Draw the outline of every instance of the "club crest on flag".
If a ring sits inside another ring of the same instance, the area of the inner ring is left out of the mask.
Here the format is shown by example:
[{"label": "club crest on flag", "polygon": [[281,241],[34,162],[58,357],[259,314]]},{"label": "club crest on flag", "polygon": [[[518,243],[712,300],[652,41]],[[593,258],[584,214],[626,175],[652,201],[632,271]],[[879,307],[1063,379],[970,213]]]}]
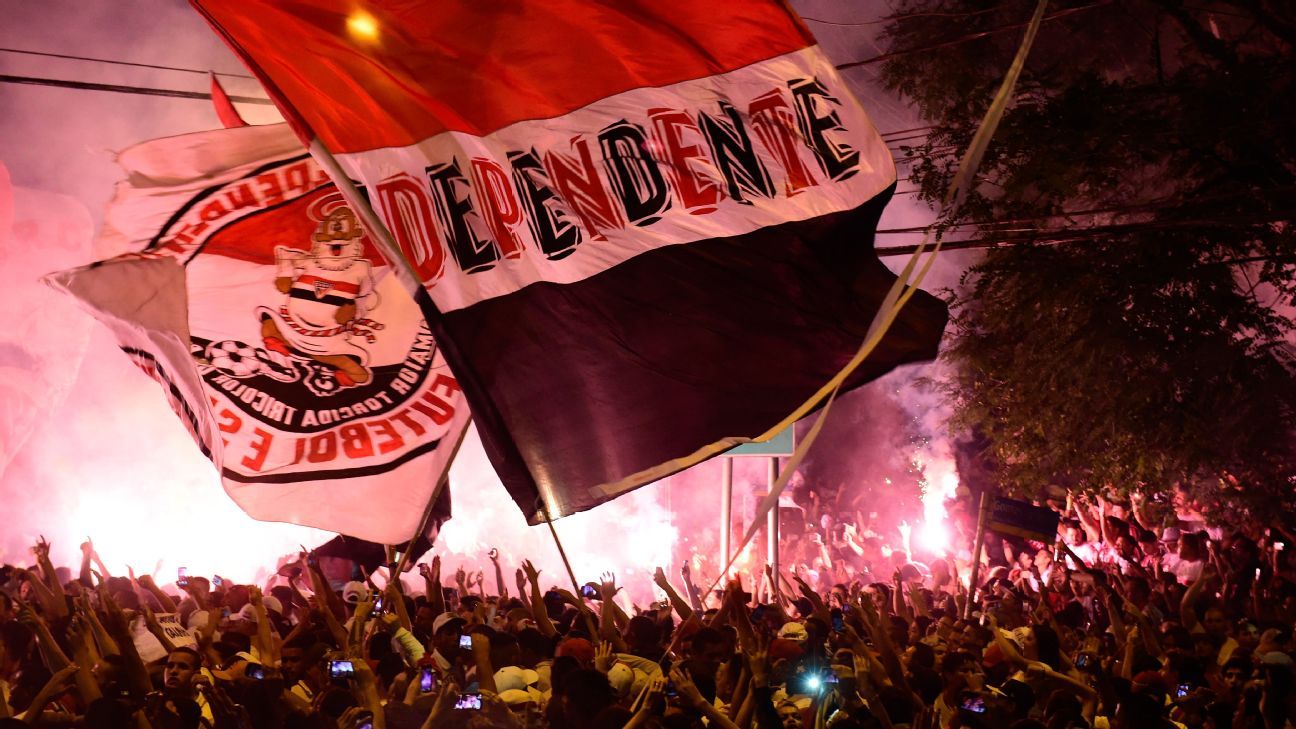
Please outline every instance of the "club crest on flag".
[{"label": "club crest on flag", "polygon": [[[414,531],[469,418],[460,389],[434,340],[427,319],[431,307],[424,295],[410,296],[329,178],[301,148],[284,125],[227,129],[148,141],[123,151],[117,159],[127,173],[104,217],[104,245],[135,252],[50,276],[48,283],[75,296],[116,334],[120,346],[143,371],[162,386],[173,409],[220,472],[226,491],[253,517],[309,525],[381,543],[405,541]],[[388,503],[382,511],[356,508],[356,504]]]},{"label": "club crest on flag", "polygon": [[[357,218],[333,186],[314,176],[314,161],[298,159],[283,166],[303,166],[292,178],[301,182],[300,191],[258,199],[249,190],[283,171],[272,167],[208,190],[206,195],[215,205],[198,214],[212,219],[197,246],[188,243],[191,288],[207,282],[217,287],[206,295],[192,297],[191,352],[207,385],[224,395],[231,413],[287,430],[305,431],[355,418],[381,416],[399,410],[410,393],[424,386],[437,350],[423,318],[399,309],[392,282],[380,281],[377,272],[387,270]],[[172,250],[187,231],[184,217],[158,238],[158,251]],[[223,316],[204,316],[206,304],[222,307]],[[218,278],[196,275],[198,271],[222,272]]]}]

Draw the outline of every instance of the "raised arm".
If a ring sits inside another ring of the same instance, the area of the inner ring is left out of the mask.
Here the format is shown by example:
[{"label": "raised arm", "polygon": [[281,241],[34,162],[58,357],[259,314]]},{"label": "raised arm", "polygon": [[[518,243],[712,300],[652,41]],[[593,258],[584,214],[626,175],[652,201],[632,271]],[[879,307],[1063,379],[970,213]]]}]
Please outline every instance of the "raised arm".
[{"label": "raised arm", "polygon": [[600,627],[599,636],[605,641],[609,641],[618,652],[628,652],[628,648],[617,627],[615,613],[619,609],[615,602],[615,597],[618,591],[615,580],[615,575],[607,571],[602,577],[600,588],[602,603],[600,613]]},{"label": "raised arm", "polygon": [[174,600],[166,593],[161,590],[150,575],[145,574],[138,577],[138,584],[156,598],[163,612],[177,612],[177,606]]},{"label": "raised arm", "polygon": [[522,567],[530,586],[530,600],[533,619],[535,620],[537,628],[544,636],[551,638],[558,635],[558,631],[552,623],[540,589],[538,579],[540,573],[529,560],[523,560]]},{"label": "raised arm", "polygon": [[142,609],[145,625],[150,634],[152,634],[168,655],[177,648],[167,635],[161,626],[153,610],[145,604]]},{"label": "raised arm", "polygon": [[425,596],[434,614],[439,615],[447,611],[444,592],[441,581],[441,562],[439,554],[431,559],[431,565],[423,564],[419,568],[425,584]]},{"label": "raised arm", "polygon": [[130,631],[129,624],[124,613],[109,593],[106,587],[100,586],[100,602],[105,610],[104,626],[116,643],[123,663],[128,685],[137,699],[142,699],[152,691],[152,684],[147,667],[136,649]]},{"label": "raised arm", "polygon": [[307,569],[311,577],[313,589],[326,626],[338,646],[347,646],[347,633],[343,628],[334,611],[335,596],[329,586],[323,575],[316,566],[310,565],[308,560],[304,560],[307,564]]},{"label": "raised arm", "polygon": [[17,617],[19,621],[30,628],[36,636],[38,648],[48,668],[52,671],[58,671],[71,663],[66,656],[53,636],[46,621],[24,602],[18,602],[18,612]]},{"label": "raised arm", "polygon": [[1181,623],[1185,629],[1191,631],[1200,624],[1195,609],[1195,605],[1207,583],[1217,575],[1213,565],[1207,563],[1200,574],[1187,589],[1180,604],[1180,611]]},{"label": "raised arm", "polygon": [[1076,514],[1089,540],[1095,542],[1100,540],[1102,535],[1100,521],[1095,521],[1092,513],[1088,507],[1078,502],[1073,503],[1075,515]]},{"label": "raised arm", "polygon": [[471,635],[472,651],[479,685],[482,690],[497,693],[497,689],[494,679],[495,670],[492,664],[490,656],[490,642],[486,635],[480,632],[476,632]]},{"label": "raised arm", "polygon": [[273,636],[269,619],[263,600],[263,596],[259,587],[254,585],[248,587],[249,601],[253,608],[257,626],[257,632],[255,639],[262,663],[274,667],[279,667],[279,653],[278,646]]},{"label": "raised arm", "polygon": [[497,594],[502,603],[508,599],[509,595],[503,576],[501,565],[499,559],[499,554],[497,549],[493,548],[487,553],[493,565],[497,588]]},{"label": "raised arm", "polygon": [[697,587],[693,582],[691,578],[691,571],[687,562],[681,565],[681,576],[684,582],[690,605],[695,613],[702,614],[705,612]]},{"label": "raised arm", "polygon": [[666,595],[672,607],[679,615],[682,620],[686,620],[693,615],[693,608],[679,594],[670,583],[663,569],[659,567],[654,571],[654,582]]}]

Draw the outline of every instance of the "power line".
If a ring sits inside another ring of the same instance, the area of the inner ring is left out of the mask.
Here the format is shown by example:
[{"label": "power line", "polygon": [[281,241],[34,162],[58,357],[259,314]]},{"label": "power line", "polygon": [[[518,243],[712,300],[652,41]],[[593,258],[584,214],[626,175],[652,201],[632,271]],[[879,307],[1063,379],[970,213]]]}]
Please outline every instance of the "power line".
[{"label": "power line", "polygon": [[[1096,240],[1120,233],[1205,227],[1216,228],[1259,225],[1277,220],[1288,220],[1296,210],[1277,211],[1270,216],[1255,218],[1241,218],[1232,220],[1219,218],[1211,219],[1156,221],[1048,231],[1039,231],[1027,236],[987,237],[942,242],[942,252],[958,250],[1002,248],[1027,243],[1049,245]],[[874,254],[880,257],[911,255],[919,249],[919,244],[874,248]],[[1070,235],[1056,235],[1070,232]],[[929,244],[923,248],[931,249]]]},{"label": "power line", "polygon": [[[211,93],[169,89],[86,82],[82,81],[5,75],[0,75],[0,83],[10,83],[98,91],[178,98],[211,100]],[[250,104],[273,105],[272,100],[262,97],[240,96],[230,96],[231,101]]]},{"label": "power line", "polygon": [[[946,41],[926,46],[913,48],[890,52],[866,59],[842,64],[835,66],[839,71],[871,64],[914,53],[948,47],[973,41],[999,33],[1022,28],[1027,26],[1030,22],[1021,22],[968,34]],[[1111,4],[1115,0],[1101,0],[1090,5],[1064,9],[1043,17],[1042,21],[1048,21],[1087,10],[1105,6]]]},{"label": "power line", "polygon": [[[84,56],[10,48],[0,48],[0,52],[92,62],[134,67],[207,75],[209,71],[182,67],[168,66]],[[219,76],[256,80],[253,76],[248,75],[211,71],[209,72]]]}]

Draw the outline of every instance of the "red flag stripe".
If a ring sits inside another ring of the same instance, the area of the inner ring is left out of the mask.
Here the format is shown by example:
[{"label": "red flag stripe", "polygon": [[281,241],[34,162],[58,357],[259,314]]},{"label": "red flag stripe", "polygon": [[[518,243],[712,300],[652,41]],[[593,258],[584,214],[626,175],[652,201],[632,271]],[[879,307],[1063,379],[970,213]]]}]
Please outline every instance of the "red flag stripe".
[{"label": "red flag stripe", "polygon": [[720,0],[662,5],[651,0],[610,0],[603,4],[580,0],[525,0],[507,5],[507,13],[494,3],[442,3],[433,12],[420,3],[385,4],[347,0],[308,0],[287,4],[273,0],[191,0],[265,83],[275,99],[296,101],[286,113],[335,153],[410,145],[448,130],[483,136],[515,122],[560,116],[608,96],[636,88],[660,86],[723,73],[812,45],[814,39],[782,3],[758,0]]}]

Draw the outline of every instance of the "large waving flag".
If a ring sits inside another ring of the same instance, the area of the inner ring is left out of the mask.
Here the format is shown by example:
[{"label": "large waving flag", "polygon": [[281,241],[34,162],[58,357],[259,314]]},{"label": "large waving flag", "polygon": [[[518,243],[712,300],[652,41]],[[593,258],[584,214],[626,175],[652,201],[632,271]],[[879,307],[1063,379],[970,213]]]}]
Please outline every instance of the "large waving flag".
[{"label": "large waving flag", "polygon": [[119,184],[101,235],[106,245],[135,252],[49,277],[51,284],[72,294],[113,330],[123,350],[165,389],[172,406],[202,449],[218,466],[226,491],[251,517],[311,526],[392,545],[412,539],[468,421],[467,406],[430,332],[422,306],[402,288],[335,187],[284,124],[212,131],[144,142],[118,155],[128,178]]},{"label": "large waving flag", "polygon": [[[864,111],[800,22],[777,0],[521,0],[509,3],[334,0],[191,0],[260,78],[296,130],[323,160],[334,156],[381,218],[437,309],[430,323],[470,403],[487,451],[515,501],[532,520],[585,509],[753,438],[771,433],[807,413],[858,349],[894,278],[872,253],[872,231],[897,179],[891,156]],[[947,314],[937,299],[914,296],[882,343],[846,382],[855,387],[903,363],[933,358]]]}]

